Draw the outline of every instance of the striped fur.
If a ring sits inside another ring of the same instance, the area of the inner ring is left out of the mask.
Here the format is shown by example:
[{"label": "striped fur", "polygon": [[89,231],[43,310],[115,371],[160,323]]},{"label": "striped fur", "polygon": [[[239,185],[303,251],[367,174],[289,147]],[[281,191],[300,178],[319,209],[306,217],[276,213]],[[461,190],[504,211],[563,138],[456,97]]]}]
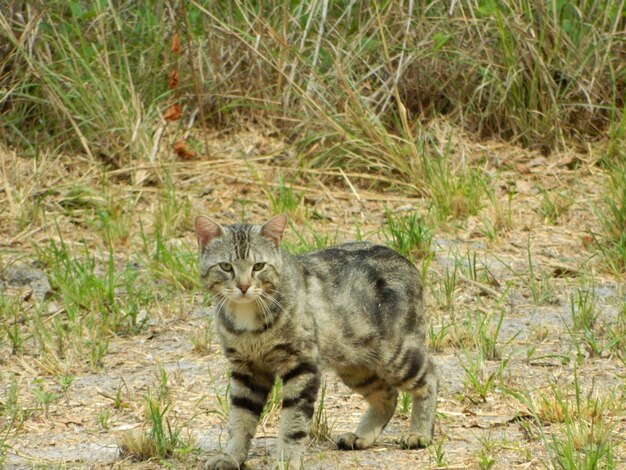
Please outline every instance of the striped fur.
[{"label": "striped fur", "polygon": [[262,226],[240,224],[223,227],[208,218],[200,217],[196,220],[196,231],[200,247],[199,268],[204,283],[215,296],[217,327],[225,354],[231,365],[231,410],[229,420],[229,439],[223,454],[208,459],[205,469],[238,468],[245,460],[264,404],[276,378],[282,378],[282,405],[277,454],[278,460],[290,462],[290,468],[299,468],[320,382],[320,368],[332,368],[347,385],[362,395],[369,405],[356,431],[338,436],[337,445],[345,449],[364,449],[372,445],[393,415],[399,390],[406,390],[412,395],[413,405],[410,429],[400,440],[404,447],[415,448],[427,446],[433,437],[437,386],[434,364],[425,347],[425,320],[418,272],[410,262],[389,248],[364,242],[346,244],[298,256],[290,256],[278,248],[287,218],[278,215]]}]

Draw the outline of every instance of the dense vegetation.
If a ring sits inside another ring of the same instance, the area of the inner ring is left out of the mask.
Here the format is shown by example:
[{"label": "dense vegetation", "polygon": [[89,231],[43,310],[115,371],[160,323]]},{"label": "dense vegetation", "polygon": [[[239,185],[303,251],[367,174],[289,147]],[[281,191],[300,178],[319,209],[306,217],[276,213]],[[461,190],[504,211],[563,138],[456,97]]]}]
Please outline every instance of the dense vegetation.
[{"label": "dense vegetation", "polygon": [[494,136],[547,152],[572,145],[583,146],[609,136],[611,159],[622,152],[625,133],[626,55],[624,1],[579,1],[479,0],[475,2],[417,1],[355,2],[350,1],[176,2],[52,1],[36,6],[13,1],[0,15],[1,60],[0,69],[2,139],[36,152],[47,147],[77,150],[118,164],[150,157],[154,134],[171,104],[179,104],[186,122],[194,117],[211,126],[234,127],[250,120],[274,126],[301,148],[298,156],[306,165],[329,166],[343,164],[411,179],[423,175],[423,160],[437,154],[428,122],[441,116],[479,137]]}]

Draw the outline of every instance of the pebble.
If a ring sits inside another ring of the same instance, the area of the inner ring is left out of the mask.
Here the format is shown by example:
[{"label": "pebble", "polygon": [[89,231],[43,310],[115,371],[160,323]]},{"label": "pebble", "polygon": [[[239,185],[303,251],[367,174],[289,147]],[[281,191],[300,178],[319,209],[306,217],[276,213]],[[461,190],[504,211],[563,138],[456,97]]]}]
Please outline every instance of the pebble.
[{"label": "pebble", "polygon": [[[19,264],[8,267],[5,271],[4,276],[8,285],[14,287],[30,286],[32,290],[32,295],[35,300],[40,301],[44,300],[52,290],[46,273],[38,269],[23,264]],[[0,290],[2,290],[2,286],[0,286]]]}]

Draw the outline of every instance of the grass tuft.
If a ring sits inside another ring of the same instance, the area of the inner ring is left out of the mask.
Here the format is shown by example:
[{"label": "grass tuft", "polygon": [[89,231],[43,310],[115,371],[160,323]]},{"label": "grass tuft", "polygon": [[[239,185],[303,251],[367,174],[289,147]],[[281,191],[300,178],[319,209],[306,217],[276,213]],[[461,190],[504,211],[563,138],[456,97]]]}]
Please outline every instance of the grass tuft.
[{"label": "grass tuft", "polygon": [[182,437],[182,428],[170,416],[171,403],[166,403],[160,398],[148,394],[145,398],[145,407],[148,429],[134,430],[124,433],[119,444],[123,453],[137,460],[149,460],[155,458],[163,459],[174,456],[181,456],[189,452],[191,443]]},{"label": "grass tuft", "polygon": [[394,213],[387,209],[386,214],[387,224],[383,228],[383,233],[389,246],[405,256],[421,259],[428,255],[434,234],[430,226],[426,224],[425,220],[415,212],[404,214]]},{"label": "grass tuft", "polygon": [[604,197],[605,209],[600,209],[596,211],[597,216],[603,229],[602,233],[594,235],[595,242],[595,246],[603,259],[605,264],[615,273],[623,273],[626,269],[626,166],[615,166],[611,171],[608,191]]},{"label": "grass tuft", "polygon": [[[616,468],[617,458],[616,454],[620,439],[614,432],[624,408],[624,397],[611,390],[601,392],[594,389],[584,392],[577,373],[575,373],[570,395],[566,393],[561,385],[552,384],[549,391],[539,391],[532,395],[526,392],[520,394],[513,392],[514,396],[527,406],[538,428],[541,440],[548,451],[552,466],[569,470],[601,468]],[[542,426],[547,424],[551,425],[546,431]]]}]

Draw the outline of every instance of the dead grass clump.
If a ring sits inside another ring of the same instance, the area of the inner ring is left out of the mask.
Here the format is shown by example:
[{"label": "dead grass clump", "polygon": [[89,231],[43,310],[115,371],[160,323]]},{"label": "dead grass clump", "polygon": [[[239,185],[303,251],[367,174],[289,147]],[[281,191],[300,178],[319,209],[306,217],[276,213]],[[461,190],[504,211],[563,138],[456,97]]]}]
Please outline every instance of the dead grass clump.
[{"label": "dead grass clump", "polygon": [[138,460],[148,460],[157,457],[158,455],[155,441],[142,429],[135,429],[124,432],[120,435],[119,442],[120,449],[124,455],[131,456]]},{"label": "dead grass clump", "polygon": [[172,405],[167,396],[153,396],[149,393],[145,398],[145,410],[146,427],[139,430],[132,430],[121,435],[119,444],[123,453],[137,460],[148,460],[154,458],[166,458],[176,456],[181,456],[189,452],[191,448],[191,441],[183,439],[182,434],[183,429],[170,414]]},{"label": "dead grass clump", "polygon": [[532,399],[532,407],[535,411],[538,418],[543,424],[553,424],[575,422],[583,422],[593,426],[599,426],[603,423],[609,423],[623,412],[622,405],[623,399],[613,393],[604,393],[592,390],[585,393],[579,387],[578,382],[575,381],[574,386],[575,395],[568,395],[564,388],[553,386],[545,390],[537,390]]},{"label": "dead grass clump", "polygon": [[461,350],[472,348],[475,344],[475,336],[476,332],[466,323],[456,323],[448,329],[448,334],[442,342],[439,347],[443,349],[450,347]]}]

